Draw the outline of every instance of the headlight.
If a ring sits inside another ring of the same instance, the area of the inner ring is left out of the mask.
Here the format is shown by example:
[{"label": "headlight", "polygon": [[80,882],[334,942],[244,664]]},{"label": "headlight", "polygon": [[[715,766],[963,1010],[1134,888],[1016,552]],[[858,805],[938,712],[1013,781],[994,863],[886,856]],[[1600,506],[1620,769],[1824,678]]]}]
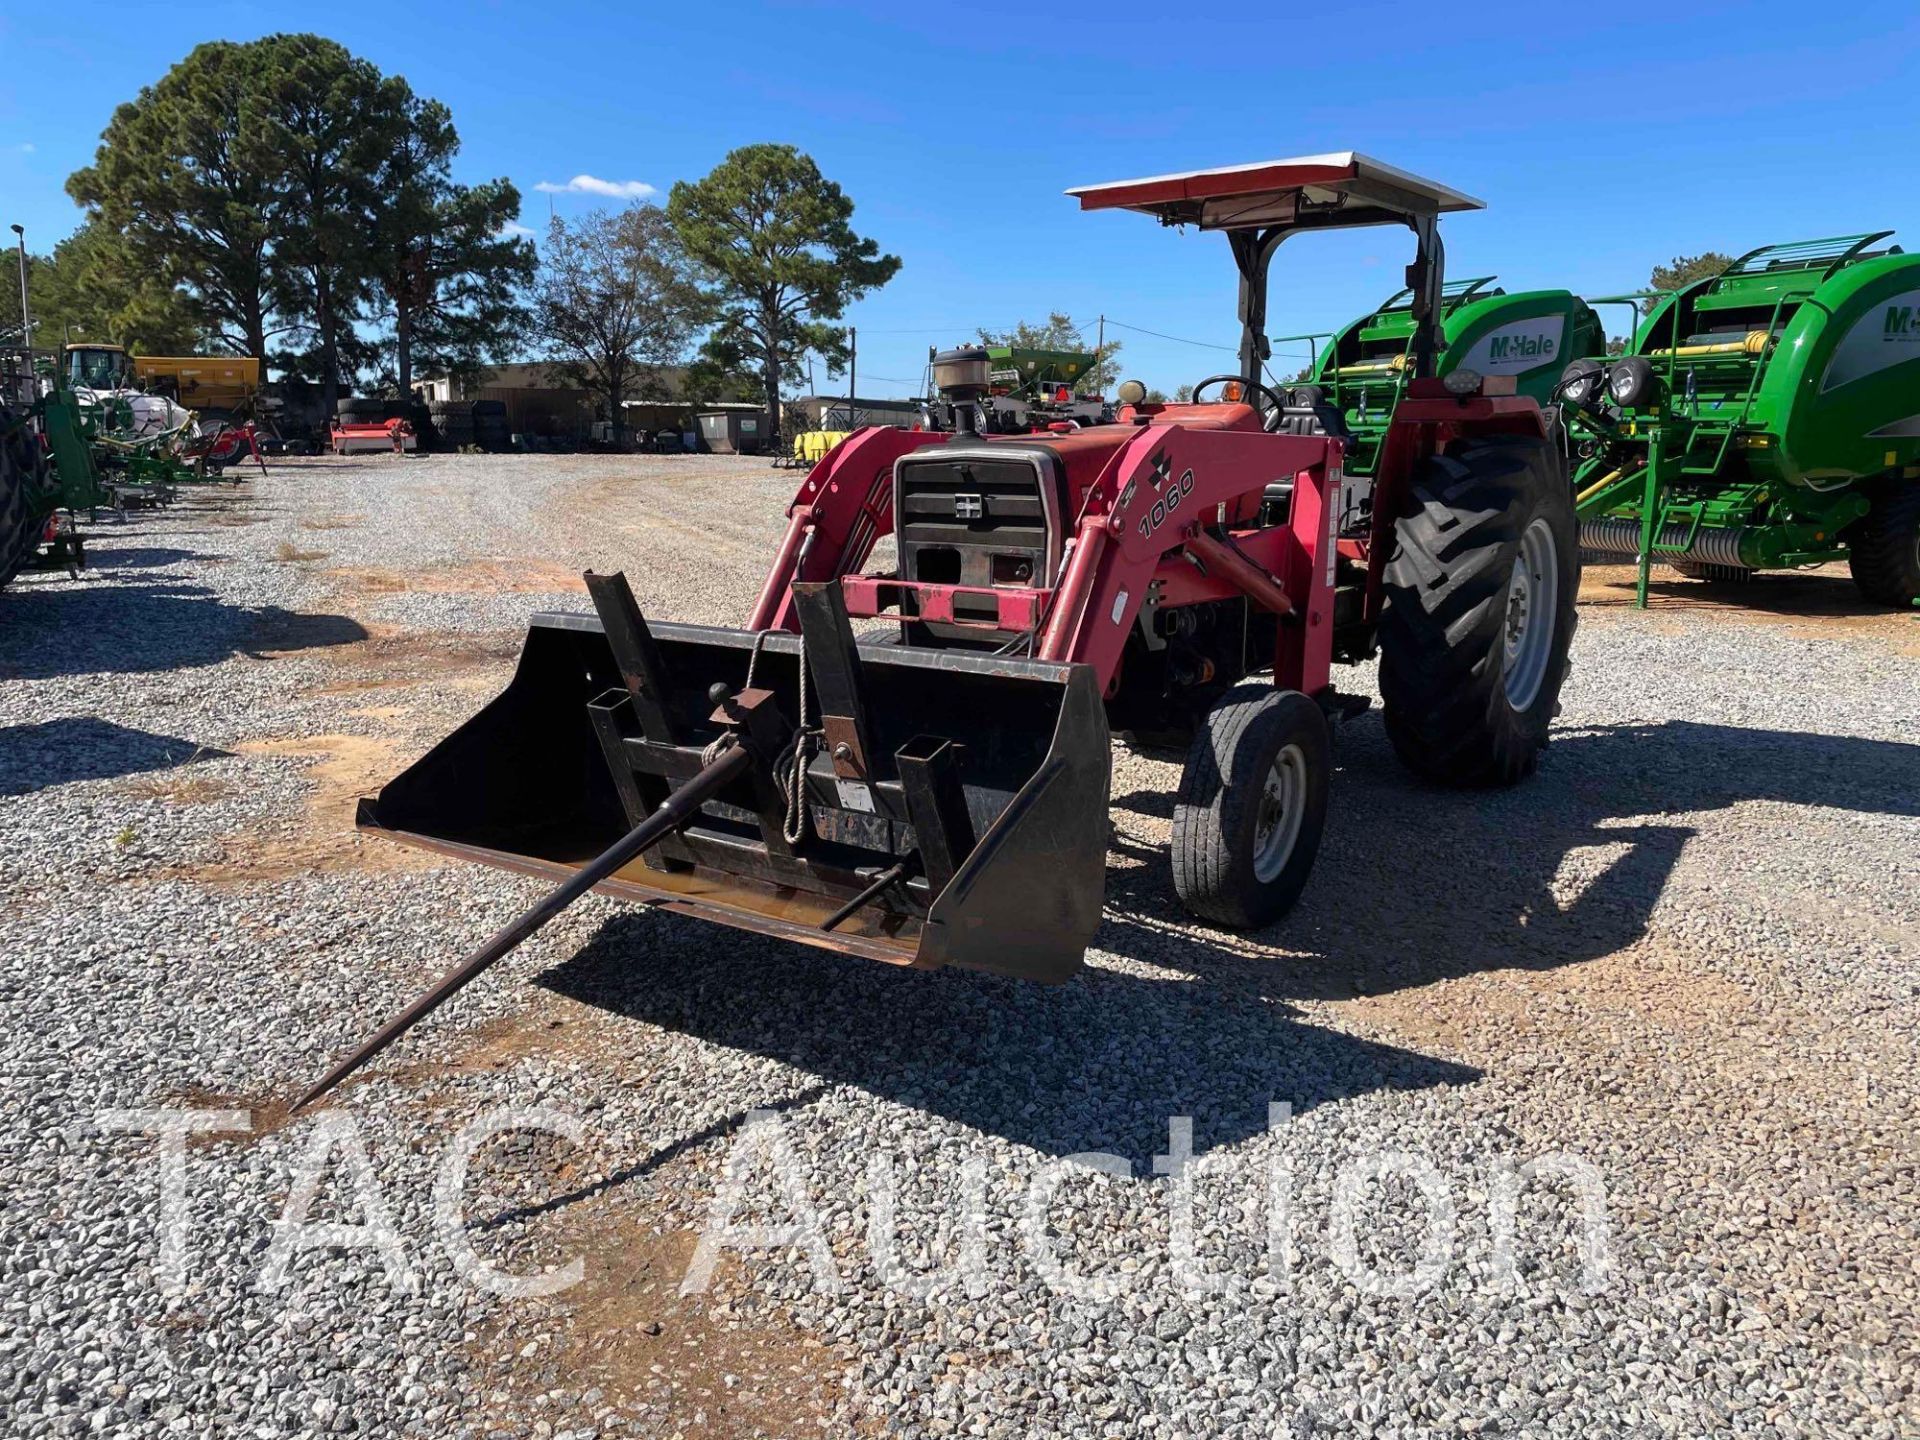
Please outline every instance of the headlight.
[{"label": "headlight", "polygon": [[1456,368],[1443,376],[1443,384],[1450,393],[1460,397],[1479,393],[1484,382],[1484,378],[1479,372],[1465,368]]},{"label": "headlight", "polygon": [[1655,379],[1652,367],[1644,357],[1630,356],[1618,361],[1610,367],[1607,377],[1607,390],[1615,404],[1623,408],[1634,408],[1642,405],[1650,399],[1655,389]]},{"label": "headlight", "polygon": [[1603,384],[1604,368],[1599,362],[1591,358],[1581,357],[1572,361],[1566,366],[1556,387],[1559,397],[1575,407],[1586,408],[1596,399]]}]

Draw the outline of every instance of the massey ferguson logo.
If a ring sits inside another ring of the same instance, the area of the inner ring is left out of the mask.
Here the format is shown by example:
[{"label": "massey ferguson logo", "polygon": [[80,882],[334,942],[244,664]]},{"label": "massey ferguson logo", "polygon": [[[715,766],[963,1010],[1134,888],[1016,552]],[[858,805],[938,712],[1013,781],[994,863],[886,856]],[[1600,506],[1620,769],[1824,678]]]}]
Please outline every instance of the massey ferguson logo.
[{"label": "massey ferguson logo", "polygon": [[1490,359],[1496,363],[1523,360],[1541,364],[1552,358],[1557,347],[1555,339],[1549,334],[1498,334],[1491,338]]},{"label": "massey ferguson logo", "polygon": [[983,518],[985,513],[984,499],[980,493],[956,493],[954,500],[954,510],[957,518],[970,520]]}]

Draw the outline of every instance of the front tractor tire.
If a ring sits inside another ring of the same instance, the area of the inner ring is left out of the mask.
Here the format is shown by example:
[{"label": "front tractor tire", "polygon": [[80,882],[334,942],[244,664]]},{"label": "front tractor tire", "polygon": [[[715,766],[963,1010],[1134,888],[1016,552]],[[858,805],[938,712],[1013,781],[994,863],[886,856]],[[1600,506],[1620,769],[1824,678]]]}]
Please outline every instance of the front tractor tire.
[{"label": "front tractor tire", "polygon": [[1850,538],[1849,566],[1854,582],[1865,597],[1877,603],[1904,609],[1920,601],[1920,481],[1883,482],[1872,496],[1871,507]]},{"label": "front tractor tire", "polygon": [[1380,683],[1384,724],[1397,755],[1411,771],[1432,782],[1463,786],[1508,785],[1533,772],[1558,708],[1575,623],[1580,561],[1572,492],[1558,453],[1546,440],[1530,436],[1500,435],[1462,439],[1416,466],[1396,526],[1396,545],[1384,574],[1385,603],[1379,627]]},{"label": "front tractor tire", "polygon": [[1324,830],[1332,763],[1329,724],[1320,706],[1304,694],[1248,683],[1224,694],[1194,734],[1176,798],[1170,855],[1175,892],[1184,906],[1200,918],[1231,928],[1257,928],[1277,919],[1295,904],[1312,870]]}]

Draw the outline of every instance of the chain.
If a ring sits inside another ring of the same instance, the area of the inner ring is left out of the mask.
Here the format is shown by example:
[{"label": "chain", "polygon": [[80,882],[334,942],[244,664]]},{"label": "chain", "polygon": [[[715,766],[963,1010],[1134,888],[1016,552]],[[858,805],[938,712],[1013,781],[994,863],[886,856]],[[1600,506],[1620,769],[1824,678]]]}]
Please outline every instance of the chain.
[{"label": "chain", "polygon": [[[798,844],[809,830],[810,814],[804,783],[806,768],[813,757],[820,735],[810,727],[810,680],[803,635],[797,654],[799,693],[798,726],[792,740],[773,763],[774,780],[786,804],[781,829],[788,844]],[[702,764],[711,765],[738,742],[734,731],[724,731],[702,750]],[[772,630],[757,631],[750,656],[744,688],[753,689],[765,642]]]}]

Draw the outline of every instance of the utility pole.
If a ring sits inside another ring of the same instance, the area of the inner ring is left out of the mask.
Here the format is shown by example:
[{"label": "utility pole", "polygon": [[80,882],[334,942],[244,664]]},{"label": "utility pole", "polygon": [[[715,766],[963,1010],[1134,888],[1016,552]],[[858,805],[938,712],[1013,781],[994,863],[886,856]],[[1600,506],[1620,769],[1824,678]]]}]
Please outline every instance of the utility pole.
[{"label": "utility pole", "polygon": [[24,228],[17,223],[9,226],[17,238],[21,325],[23,348],[30,350],[32,345],[32,325],[29,310],[28,258],[24,240]]},{"label": "utility pole", "polygon": [[[1098,323],[1096,349],[1095,374],[1097,379],[1104,360],[1104,313],[1098,316]],[[1099,388],[1104,391],[1104,383]]]},{"label": "utility pole", "polygon": [[850,354],[849,373],[848,421],[848,430],[857,428],[855,404],[855,398],[857,394],[857,327],[849,327]]}]

